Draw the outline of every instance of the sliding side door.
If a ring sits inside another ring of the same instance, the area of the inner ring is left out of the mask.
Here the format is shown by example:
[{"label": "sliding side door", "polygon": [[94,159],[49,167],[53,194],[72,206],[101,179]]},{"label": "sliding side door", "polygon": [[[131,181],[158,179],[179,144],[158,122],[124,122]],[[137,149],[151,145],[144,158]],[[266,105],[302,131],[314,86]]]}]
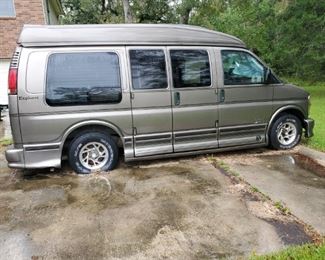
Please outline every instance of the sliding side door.
[{"label": "sliding side door", "polygon": [[129,61],[131,85],[131,99],[133,124],[134,150],[135,156],[148,156],[173,152],[172,137],[172,122],[171,99],[170,88],[167,74],[166,47],[129,47],[127,50]]},{"label": "sliding side door", "polygon": [[169,47],[169,53],[173,84],[172,93],[173,128],[174,142],[174,152],[209,149],[218,147],[217,131],[218,119],[218,113],[216,79],[216,73],[213,49],[208,47]]}]

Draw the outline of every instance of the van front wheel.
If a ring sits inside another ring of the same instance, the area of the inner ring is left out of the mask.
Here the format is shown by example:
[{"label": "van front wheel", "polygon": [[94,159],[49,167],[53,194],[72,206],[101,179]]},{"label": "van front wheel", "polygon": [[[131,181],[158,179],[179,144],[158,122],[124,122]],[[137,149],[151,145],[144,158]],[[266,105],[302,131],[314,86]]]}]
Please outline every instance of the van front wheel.
[{"label": "van front wheel", "polygon": [[275,149],[290,149],[296,146],[300,141],[302,133],[302,126],[300,121],[296,116],[288,114],[283,114],[285,115],[280,116],[274,123],[271,128],[269,138],[270,136],[270,145]]},{"label": "van front wheel", "polygon": [[69,163],[75,172],[82,174],[87,174],[96,171],[107,171],[112,170],[116,167],[118,160],[118,148],[115,142],[109,135],[99,132],[90,132],[86,133],[83,133],[74,138],[70,145],[69,152]]}]

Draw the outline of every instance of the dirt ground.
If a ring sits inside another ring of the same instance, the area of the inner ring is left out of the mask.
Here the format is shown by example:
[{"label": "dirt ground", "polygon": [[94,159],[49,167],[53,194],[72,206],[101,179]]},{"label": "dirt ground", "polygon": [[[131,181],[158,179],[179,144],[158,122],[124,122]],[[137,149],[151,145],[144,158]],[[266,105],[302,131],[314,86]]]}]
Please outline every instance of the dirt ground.
[{"label": "dirt ground", "polygon": [[119,168],[108,174],[93,174],[79,177],[66,168],[52,172],[47,170],[23,172],[7,169],[4,154],[4,148],[0,150],[0,256],[5,259],[140,259],[213,259],[222,257],[233,258],[249,255],[253,252],[262,253],[279,250],[290,244],[299,244],[311,241],[311,236],[299,222],[291,216],[285,216],[268,201],[255,194],[244,184],[234,182],[221,170],[215,168],[207,156],[134,164],[128,166],[122,163]]}]

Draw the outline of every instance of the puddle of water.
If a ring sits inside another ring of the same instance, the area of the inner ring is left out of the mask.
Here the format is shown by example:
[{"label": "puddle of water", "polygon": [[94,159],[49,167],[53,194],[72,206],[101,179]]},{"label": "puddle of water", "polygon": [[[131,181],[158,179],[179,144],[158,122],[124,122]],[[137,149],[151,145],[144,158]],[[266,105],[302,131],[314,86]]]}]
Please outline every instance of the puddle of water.
[{"label": "puddle of water", "polygon": [[15,173],[3,174],[0,178],[0,189],[3,191],[12,191],[21,190],[25,192],[44,189],[53,187],[70,188],[75,188],[78,184],[78,180],[77,176],[66,175],[58,174],[31,174],[25,175],[20,170]]},{"label": "puddle of water", "polygon": [[306,170],[311,171],[317,175],[321,177],[325,177],[325,167],[321,165],[311,158],[308,157],[300,154],[296,154],[292,156],[294,157],[296,163],[302,168]]},{"label": "puddle of water", "polygon": [[311,159],[302,155],[298,154],[294,154],[290,155],[286,154],[284,155],[274,155],[260,156],[266,165],[268,169],[277,171],[283,173],[290,176],[293,180],[303,184],[312,186],[318,188],[325,188],[325,169]]},{"label": "puddle of water", "polygon": [[299,244],[300,245],[305,243],[309,243],[311,242],[311,238],[307,235],[302,226],[297,223],[285,223],[281,221],[272,219],[270,220],[265,219],[265,222],[266,221],[275,227],[276,231],[281,239],[285,245],[295,245]]},{"label": "puddle of water", "polygon": [[179,181],[186,181],[191,184],[191,191],[196,192],[203,194],[215,194],[213,195],[219,194],[221,189],[221,185],[216,179],[210,178],[207,179],[206,177],[199,174],[195,173],[189,168],[173,164],[169,165],[160,165],[155,168],[132,168],[130,171],[130,175],[135,178],[139,181],[143,181],[155,178],[159,178],[163,177],[167,175],[171,176],[175,176],[179,178]]},{"label": "puddle of water", "polygon": [[[187,165],[161,164],[151,167],[122,167],[108,174],[95,174],[80,176],[69,173],[65,168],[51,173],[47,171],[30,171],[27,175],[20,171],[11,174],[8,168],[5,173],[0,175],[0,224],[13,231],[21,232],[26,231],[30,237],[30,241],[17,240],[20,244],[33,250],[24,254],[42,255],[45,251],[50,259],[53,253],[61,258],[90,258],[129,257],[150,249],[148,257],[163,254],[168,247],[173,254],[179,247],[180,252],[186,251],[195,254],[195,258],[215,258],[241,255],[250,251],[256,244],[256,234],[260,228],[242,203],[242,197],[225,192],[223,176],[216,177],[210,165],[196,164]],[[301,241],[305,239],[299,227],[294,228],[290,226],[279,226],[279,236],[288,236],[286,243],[296,243],[289,238],[293,234],[298,234]],[[18,242],[10,239],[10,234],[0,233],[0,245],[2,234],[7,241],[6,248],[10,248]],[[184,259],[189,257],[172,255],[168,258]],[[35,243],[37,249],[32,248]],[[5,252],[1,255],[9,256]],[[141,253],[138,258],[143,258]]]}]

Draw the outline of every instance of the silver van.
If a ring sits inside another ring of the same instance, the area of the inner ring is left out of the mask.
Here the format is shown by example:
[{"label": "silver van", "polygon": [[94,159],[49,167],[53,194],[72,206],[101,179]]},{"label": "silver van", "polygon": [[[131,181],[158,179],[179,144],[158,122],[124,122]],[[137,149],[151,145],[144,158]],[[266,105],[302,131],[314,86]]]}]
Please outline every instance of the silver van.
[{"label": "silver van", "polygon": [[289,149],[298,144],[303,133],[307,138],[312,136],[314,121],[308,118],[309,94],[301,89],[289,84],[285,84],[253,53],[248,50],[242,41],[232,36],[198,27],[178,25],[133,25],[25,26],[22,31],[11,64],[9,74],[9,109],[14,144],[5,152],[9,167],[18,168],[59,168],[63,159],[67,158],[72,168],[79,173],[88,173],[92,171],[106,171],[114,169],[121,155],[125,161],[139,160],[267,146],[279,149]]}]

